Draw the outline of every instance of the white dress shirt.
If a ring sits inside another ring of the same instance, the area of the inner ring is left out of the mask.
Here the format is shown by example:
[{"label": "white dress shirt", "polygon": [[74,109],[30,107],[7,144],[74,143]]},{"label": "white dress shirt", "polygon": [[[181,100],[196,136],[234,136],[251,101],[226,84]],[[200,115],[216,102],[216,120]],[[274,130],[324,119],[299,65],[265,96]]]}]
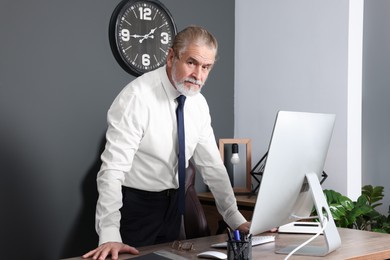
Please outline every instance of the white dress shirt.
[{"label": "white dress shirt", "polygon": [[[177,104],[176,99],[180,94],[169,81],[165,66],[154,71],[144,74],[127,85],[116,98],[110,108],[107,117],[108,125],[105,149],[101,156],[102,162],[101,168],[97,176],[97,183],[99,195],[96,211],[96,229],[99,236],[99,245],[109,241],[122,242],[119,230],[120,222],[120,209],[122,205],[122,198],[121,185],[147,191],[160,191],[179,187],[178,180],[178,145],[176,115]],[[230,227],[235,228],[247,221],[237,209],[236,202],[227,173],[219,152],[211,125],[211,120],[207,103],[203,95],[199,93],[191,97],[187,97],[184,108],[186,154],[187,164],[191,157],[196,167],[197,171],[201,174],[206,185],[208,185],[216,200],[217,207],[224,219]]]}]

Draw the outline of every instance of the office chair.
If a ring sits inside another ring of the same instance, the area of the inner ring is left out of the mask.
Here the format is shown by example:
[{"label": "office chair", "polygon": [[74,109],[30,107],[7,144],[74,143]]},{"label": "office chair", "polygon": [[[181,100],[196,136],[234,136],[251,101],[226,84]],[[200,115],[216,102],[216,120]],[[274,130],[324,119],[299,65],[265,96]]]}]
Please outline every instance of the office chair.
[{"label": "office chair", "polygon": [[208,236],[210,235],[210,231],[205,214],[201,205],[195,189],[195,180],[196,170],[193,164],[190,161],[189,166],[186,170],[185,201],[184,226],[186,239]]}]

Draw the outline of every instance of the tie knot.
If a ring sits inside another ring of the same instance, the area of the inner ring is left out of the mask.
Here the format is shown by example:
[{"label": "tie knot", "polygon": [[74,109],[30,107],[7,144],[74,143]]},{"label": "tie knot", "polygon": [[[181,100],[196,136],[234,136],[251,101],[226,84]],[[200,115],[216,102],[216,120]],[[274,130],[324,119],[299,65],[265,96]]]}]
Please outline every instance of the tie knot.
[{"label": "tie knot", "polygon": [[177,97],[177,99],[179,106],[183,106],[186,99],[186,96],[182,95],[181,95]]}]

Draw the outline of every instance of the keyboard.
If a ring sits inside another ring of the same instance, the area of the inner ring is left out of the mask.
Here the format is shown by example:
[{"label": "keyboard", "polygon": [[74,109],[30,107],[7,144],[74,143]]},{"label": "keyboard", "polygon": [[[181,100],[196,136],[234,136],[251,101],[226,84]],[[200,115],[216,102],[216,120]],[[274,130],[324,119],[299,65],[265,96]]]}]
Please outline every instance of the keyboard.
[{"label": "keyboard", "polygon": [[[275,236],[271,235],[264,235],[260,236],[253,236],[252,239],[252,246],[256,246],[262,244],[268,243],[270,242],[274,242],[275,240]],[[227,248],[227,242],[222,242],[220,243],[212,244],[211,247],[216,248]]]}]

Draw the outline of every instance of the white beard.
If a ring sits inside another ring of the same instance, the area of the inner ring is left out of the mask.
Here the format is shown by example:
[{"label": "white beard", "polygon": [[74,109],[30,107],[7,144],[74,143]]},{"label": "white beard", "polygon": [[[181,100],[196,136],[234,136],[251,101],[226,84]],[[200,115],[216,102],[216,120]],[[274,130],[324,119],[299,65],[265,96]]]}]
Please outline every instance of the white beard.
[{"label": "white beard", "polygon": [[[174,84],[176,88],[182,95],[187,96],[193,96],[199,93],[200,93],[201,90],[204,84],[204,82],[190,78],[186,78],[181,81],[178,81],[176,78],[176,62],[175,62],[172,69],[172,77]],[[191,83],[199,85],[199,87],[194,86],[190,86],[190,87],[185,86],[185,82],[191,82]]]},{"label": "white beard", "polygon": [[[200,93],[201,89],[201,84],[199,88],[195,86],[186,87],[184,82],[180,82],[174,81],[176,88],[180,93],[186,96],[193,96],[199,93]],[[188,81],[188,79],[185,79],[185,81]]]}]

